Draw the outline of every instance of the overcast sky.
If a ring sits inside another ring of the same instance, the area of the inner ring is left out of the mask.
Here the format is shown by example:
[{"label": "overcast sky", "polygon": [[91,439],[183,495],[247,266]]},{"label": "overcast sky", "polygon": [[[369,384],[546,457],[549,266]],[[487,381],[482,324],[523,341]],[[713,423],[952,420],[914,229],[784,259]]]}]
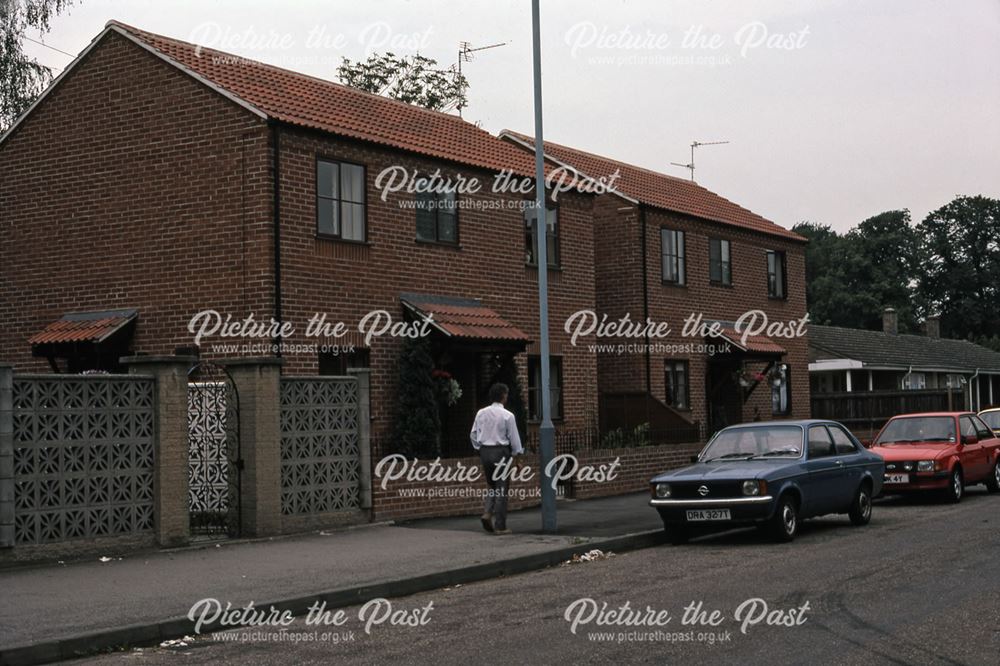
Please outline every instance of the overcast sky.
[{"label": "overcast sky", "polygon": [[[682,177],[688,173],[669,162],[688,162],[691,141],[729,140],[730,144],[697,149],[697,182],[787,227],[807,219],[845,230],[869,216],[888,209],[909,208],[916,221],[960,194],[1000,195],[1000,0],[812,0],[804,1],[641,0],[598,1],[542,0],[545,138]],[[374,50],[424,54],[447,66],[455,62],[460,40],[479,46],[505,41],[508,45],[481,53],[463,68],[471,84],[465,117],[494,133],[504,128],[533,133],[530,4],[527,0],[308,1],[304,0],[78,0],[54,21],[45,43],[75,55],[113,18],[149,30],[332,79],[341,56],[357,59]],[[46,65],[63,68],[72,58],[28,42],[25,49]]]}]

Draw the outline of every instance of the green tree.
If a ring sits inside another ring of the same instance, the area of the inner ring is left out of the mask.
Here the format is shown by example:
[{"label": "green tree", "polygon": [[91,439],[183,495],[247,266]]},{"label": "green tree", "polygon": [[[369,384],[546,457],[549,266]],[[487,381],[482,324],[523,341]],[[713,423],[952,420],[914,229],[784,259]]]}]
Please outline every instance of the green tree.
[{"label": "green tree", "polygon": [[911,223],[909,211],[905,209],[885,212],[866,219],[844,237],[848,248],[848,262],[844,265],[847,276],[848,295],[853,303],[850,315],[858,320],[853,326],[875,330],[882,328],[882,313],[885,307],[893,307],[897,312],[900,332],[917,332],[918,326],[913,301],[913,289],[915,285],[921,248],[918,233]]},{"label": "green tree", "polygon": [[843,315],[844,311],[850,304],[850,295],[847,290],[844,269],[846,261],[846,247],[844,239],[828,226],[811,222],[803,222],[794,226],[793,231],[807,238],[809,242],[805,249],[807,303],[811,321],[816,324],[827,325],[845,325]]},{"label": "green tree", "polygon": [[9,127],[16,119],[38,96],[51,81],[53,77],[52,70],[24,54],[22,47],[26,31],[30,29],[38,30],[41,35],[49,31],[51,19],[72,3],[72,0],[0,0],[0,132]]},{"label": "green tree", "polygon": [[877,330],[882,327],[882,312],[885,307],[893,307],[898,312],[901,332],[914,331],[917,327],[913,302],[913,289],[920,252],[917,232],[911,224],[908,210],[887,211],[867,219],[848,233],[841,235],[826,225],[808,222],[798,224],[792,229],[810,240],[806,248],[807,299],[811,322],[818,324]]},{"label": "green tree", "polygon": [[435,457],[440,455],[440,440],[441,426],[436,387],[432,374],[434,363],[430,353],[430,344],[427,338],[405,338],[399,364],[399,380],[394,433],[394,450],[408,456]]},{"label": "green tree", "polygon": [[468,80],[456,70],[439,68],[436,60],[419,55],[407,56],[397,56],[389,51],[383,54],[372,53],[365,61],[352,61],[345,57],[337,70],[339,80],[348,86],[433,110],[446,111],[456,108],[461,109],[466,105]]},{"label": "green tree", "polygon": [[959,196],[941,208],[928,214],[919,226],[924,256],[916,289],[923,307],[941,314],[942,335],[980,340],[990,344],[1000,335],[1000,200],[980,196]]}]

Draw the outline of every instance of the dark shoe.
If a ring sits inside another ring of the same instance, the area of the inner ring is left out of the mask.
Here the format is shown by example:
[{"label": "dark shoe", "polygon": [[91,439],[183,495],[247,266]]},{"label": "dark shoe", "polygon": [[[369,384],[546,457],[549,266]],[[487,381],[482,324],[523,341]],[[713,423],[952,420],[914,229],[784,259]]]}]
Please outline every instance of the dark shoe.
[{"label": "dark shoe", "polygon": [[488,532],[495,532],[494,527],[492,521],[492,514],[488,512],[481,515],[481,522],[484,529]]}]

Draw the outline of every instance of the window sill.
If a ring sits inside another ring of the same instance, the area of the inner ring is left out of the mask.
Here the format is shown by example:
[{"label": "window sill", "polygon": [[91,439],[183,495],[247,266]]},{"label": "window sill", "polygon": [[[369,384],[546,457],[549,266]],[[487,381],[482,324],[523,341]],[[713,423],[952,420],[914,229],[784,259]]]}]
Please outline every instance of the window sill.
[{"label": "window sill", "polygon": [[782,302],[787,302],[788,298],[787,296],[776,296],[768,294],[768,300]]},{"label": "window sill", "polygon": [[336,236],[317,233],[315,237],[318,240],[339,243],[356,246],[363,246],[370,247],[371,243],[367,240],[361,241],[346,239]]},{"label": "window sill", "polygon": [[415,238],[414,241],[417,245],[440,247],[453,250],[461,250],[462,246],[456,242],[438,241]]},{"label": "window sill", "polygon": [[671,281],[667,281],[661,280],[661,285],[665,287],[687,289],[688,287],[687,283],[682,283]]},{"label": "window sill", "polygon": [[[549,272],[562,272],[562,268],[561,265],[554,266],[550,265],[547,268]],[[531,270],[538,271],[538,265],[536,264],[525,263],[525,268]]]}]

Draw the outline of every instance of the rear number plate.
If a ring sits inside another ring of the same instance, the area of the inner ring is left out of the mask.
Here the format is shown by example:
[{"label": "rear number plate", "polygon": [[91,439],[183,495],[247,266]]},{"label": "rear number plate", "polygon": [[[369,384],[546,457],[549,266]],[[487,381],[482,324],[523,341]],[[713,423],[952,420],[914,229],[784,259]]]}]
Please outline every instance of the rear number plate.
[{"label": "rear number plate", "polygon": [[691,522],[700,521],[720,521],[731,520],[730,509],[706,509],[702,510],[686,510],[686,519]]},{"label": "rear number plate", "polygon": [[888,484],[902,484],[909,483],[911,477],[907,474],[886,474],[885,477],[884,482]]}]

